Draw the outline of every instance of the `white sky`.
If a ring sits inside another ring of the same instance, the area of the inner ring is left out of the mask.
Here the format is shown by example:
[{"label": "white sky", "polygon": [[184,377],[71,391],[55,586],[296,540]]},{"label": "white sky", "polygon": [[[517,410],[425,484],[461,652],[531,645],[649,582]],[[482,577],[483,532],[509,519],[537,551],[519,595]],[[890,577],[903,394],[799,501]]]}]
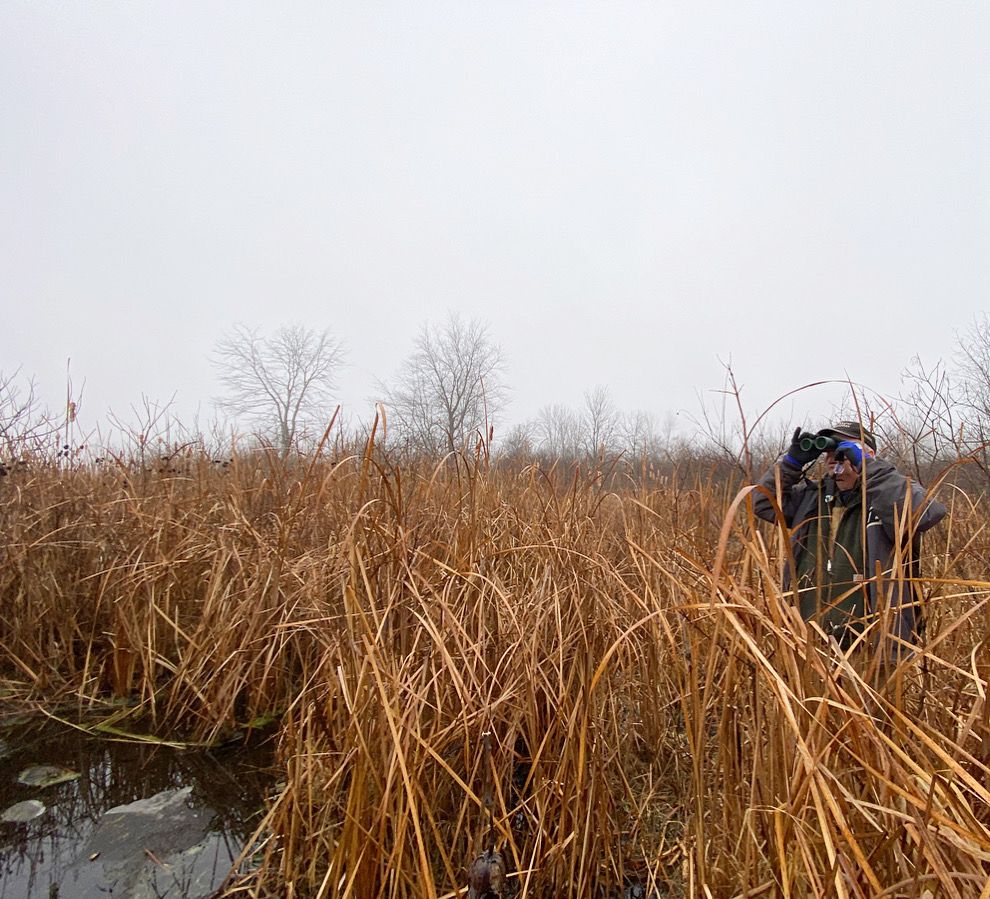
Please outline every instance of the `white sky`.
[{"label": "white sky", "polygon": [[89,2],[0,1],[0,370],[34,374],[53,406],[63,395],[67,357],[77,386],[85,379],[85,419],[177,393],[176,409],[185,416],[218,392],[207,354],[222,331],[237,321],[268,328],[293,321],[331,330],[350,347],[338,394],[348,410],[363,418],[377,378],[392,375],[422,325],[452,309],[487,320],[507,355],[512,421],[530,417],[547,402],[579,404],[584,390],[606,383],[623,409],[698,410],[696,394],[722,385],[721,360],[731,359],[751,410],[812,379],[851,377],[883,393],[892,393],[910,356],[949,356],[957,333],[984,309],[990,266],[990,6],[974,2],[586,3],[498,2]]}]

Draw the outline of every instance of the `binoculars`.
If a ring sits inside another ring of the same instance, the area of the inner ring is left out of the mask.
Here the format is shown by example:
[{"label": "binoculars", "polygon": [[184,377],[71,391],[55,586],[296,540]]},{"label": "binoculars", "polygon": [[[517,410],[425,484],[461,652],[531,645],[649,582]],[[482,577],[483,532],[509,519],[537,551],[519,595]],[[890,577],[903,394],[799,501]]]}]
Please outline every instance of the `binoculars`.
[{"label": "binoculars", "polygon": [[818,450],[820,452],[827,452],[835,449],[838,445],[837,441],[831,437],[820,435],[805,435],[800,438],[799,444],[802,451]]}]

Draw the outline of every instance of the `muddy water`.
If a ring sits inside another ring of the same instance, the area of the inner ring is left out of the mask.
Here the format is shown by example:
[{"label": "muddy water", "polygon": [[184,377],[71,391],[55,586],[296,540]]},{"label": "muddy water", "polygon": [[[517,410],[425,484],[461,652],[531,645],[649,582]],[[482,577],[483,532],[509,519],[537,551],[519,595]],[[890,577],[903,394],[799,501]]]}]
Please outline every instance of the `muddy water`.
[{"label": "muddy water", "polygon": [[[95,737],[45,720],[0,722],[0,812],[32,799],[45,810],[28,822],[0,823],[0,899],[106,899],[110,897],[202,899],[215,893],[258,824],[266,798],[273,792],[272,740],[256,739],[219,748],[182,750]],[[25,786],[17,778],[38,765],[57,766],[80,776],[49,786]],[[18,806],[37,813],[39,805]]]}]

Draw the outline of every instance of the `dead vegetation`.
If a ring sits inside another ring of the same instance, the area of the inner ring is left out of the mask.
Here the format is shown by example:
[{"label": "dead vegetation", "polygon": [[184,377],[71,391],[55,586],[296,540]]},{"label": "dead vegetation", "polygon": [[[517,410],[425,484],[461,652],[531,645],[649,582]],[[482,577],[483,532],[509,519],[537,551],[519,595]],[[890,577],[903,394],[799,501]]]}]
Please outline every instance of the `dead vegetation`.
[{"label": "dead vegetation", "polygon": [[504,871],[503,895],[532,896],[667,896],[988,896],[987,607],[986,502],[945,487],[952,522],[926,538],[926,650],[890,672],[843,660],[821,635],[803,626],[779,594],[780,537],[752,520],[738,484],[627,472],[487,468],[483,458],[394,467],[370,444],[365,454],[289,464],[270,454],[242,455],[220,464],[187,448],[155,468],[117,462],[21,465],[0,481],[0,632],[5,689],[40,702],[91,705],[124,696],[161,735],[213,741],[268,715],[278,714],[284,782],[259,831],[260,867],[230,882],[230,895],[450,897],[467,893],[471,861],[497,849]]}]

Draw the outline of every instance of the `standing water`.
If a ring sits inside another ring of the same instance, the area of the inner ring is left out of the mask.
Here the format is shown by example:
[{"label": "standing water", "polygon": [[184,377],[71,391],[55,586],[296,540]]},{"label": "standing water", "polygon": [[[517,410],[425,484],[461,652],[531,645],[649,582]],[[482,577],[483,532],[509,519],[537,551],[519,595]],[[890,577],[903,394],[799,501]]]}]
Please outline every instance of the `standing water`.
[{"label": "standing water", "polygon": [[271,742],[241,743],[213,749],[177,749],[161,745],[107,739],[44,719],[0,724],[0,899],[106,899],[111,896],[138,899],[201,899],[215,894],[260,822],[265,802],[274,788]]}]

